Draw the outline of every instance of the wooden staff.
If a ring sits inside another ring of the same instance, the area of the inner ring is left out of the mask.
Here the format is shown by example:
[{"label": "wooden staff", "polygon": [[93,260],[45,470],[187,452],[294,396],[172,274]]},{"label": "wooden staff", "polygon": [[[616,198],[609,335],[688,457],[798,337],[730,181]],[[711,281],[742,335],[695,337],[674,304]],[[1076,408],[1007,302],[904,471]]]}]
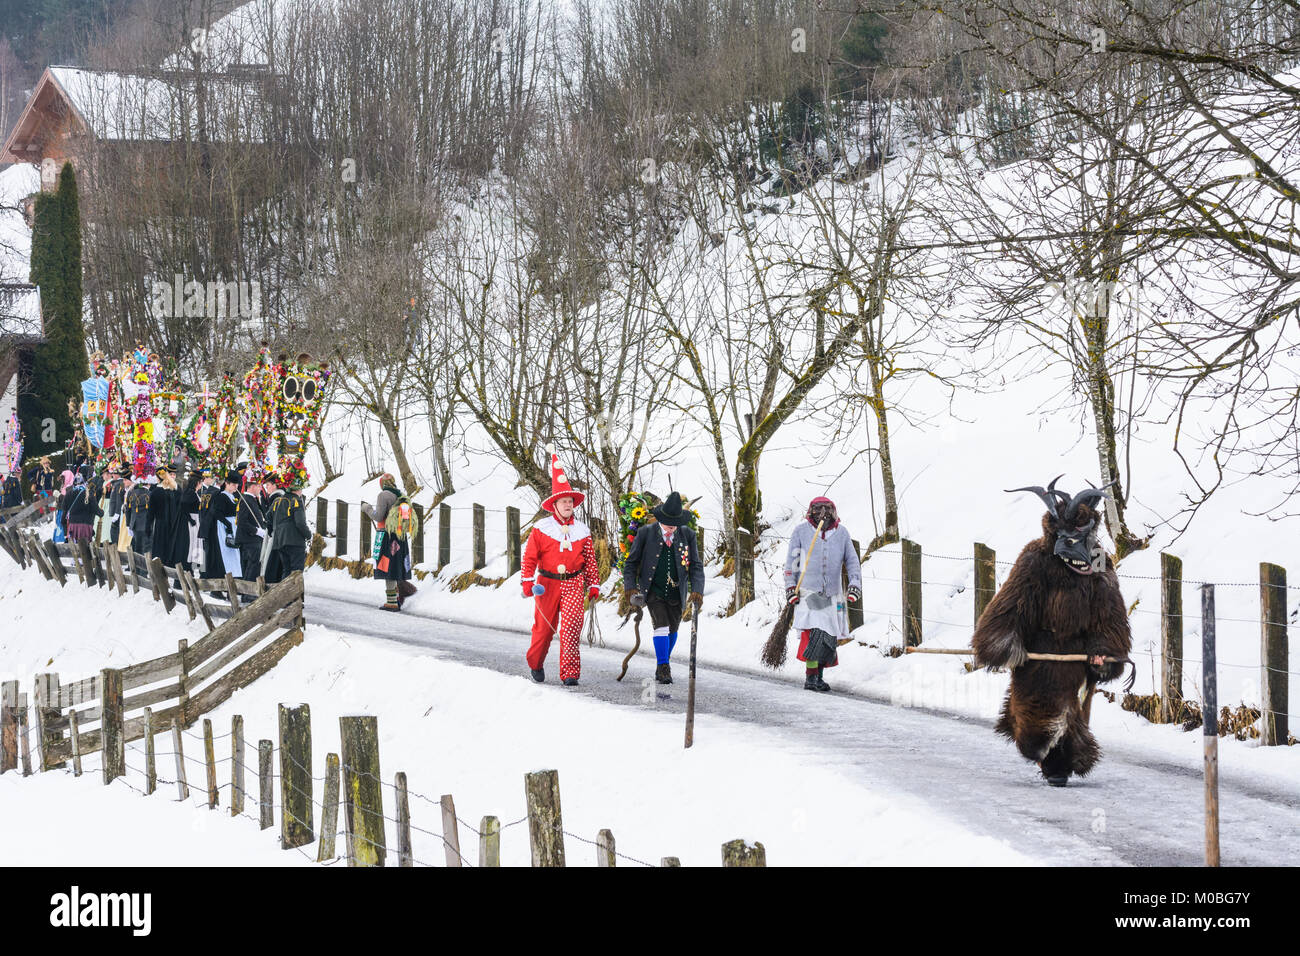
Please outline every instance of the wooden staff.
[{"label": "wooden staff", "polygon": [[696,605],[692,611],[691,637],[689,667],[688,701],[687,706],[684,748],[690,748],[693,743],[693,734],[695,705],[698,618],[703,605]]},{"label": "wooden staff", "polygon": [[[1067,662],[1088,662],[1092,660],[1092,656],[1084,654],[1060,654],[1031,652],[1026,655],[1027,660],[1037,660]],[[940,648],[927,648],[916,646],[905,647],[904,653],[909,654],[915,653],[961,655],[969,656],[974,654],[973,649]],[[1105,663],[1128,663],[1128,659],[1106,656],[1102,658]]]}]

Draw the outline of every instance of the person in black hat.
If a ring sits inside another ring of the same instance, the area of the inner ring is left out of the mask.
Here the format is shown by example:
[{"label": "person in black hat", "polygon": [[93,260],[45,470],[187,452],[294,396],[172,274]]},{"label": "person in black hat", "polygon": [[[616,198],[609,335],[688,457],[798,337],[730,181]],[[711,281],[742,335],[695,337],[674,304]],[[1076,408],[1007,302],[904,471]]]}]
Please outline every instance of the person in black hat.
[{"label": "person in black hat", "polygon": [[624,588],[632,604],[646,607],[652,619],[657,663],[655,679],[662,684],[672,683],[669,661],[686,601],[694,602],[697,614],[703,599],[704,573],[694,532],[685,526],[686,518],[680,495],[673,491],[664,503],[652,510],[656,522],[640,528],[631,546],[624,567]]},{"label": "person in black hat", "polygon": [[[236,528],[234,542],[239,549],[243,580],[255,581],[261,572],[262,539],[266,534],[266,521],[262,508],[262,503],[257,492],[258,484],[254,483],[251,491],[240,491],[237,495]],[[254,477],[250,472],[245,472],[246,477]]]},{"label": "person in black hat", "polygon": [[272,499],[270,524],[272,537],[272,557],[268,565],[267,584],[273,583],[270,574],[275,573],[277,582],[295,571],[303,571],[307,544],[311,537],[311,530],[306,521],[306,507],[301,491],[304,483],[301,478],[291,478],[284,492],[275,494]]},{"label": "person in black hat", "polygon": [[240,484],[240,475],[232,470],[225,477],[222,490],[214,495],[206,512],[207,544],[205,566],[201,577],[220,578],[228,571],[240,577],[240,553],[234,542],[237,505],[236,495]]}]

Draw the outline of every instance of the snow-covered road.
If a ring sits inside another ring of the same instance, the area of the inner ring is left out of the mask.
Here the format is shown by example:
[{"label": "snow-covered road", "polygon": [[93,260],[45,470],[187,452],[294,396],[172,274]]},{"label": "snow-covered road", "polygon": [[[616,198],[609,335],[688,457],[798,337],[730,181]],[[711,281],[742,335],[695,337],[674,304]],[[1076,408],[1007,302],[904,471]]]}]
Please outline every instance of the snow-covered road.
[{"label": "snow-covered road", "polygon": [[[841,693],[811,694],[799,682],[710,666],[697,671],[697,712],[755,725],[779,736],[814,765],[827,767],[867,787],[914,795],[976,833],[993,837],[1043,861],[1061,865],[1199,865],[1203,860],[1203,793],[1200,775],[1117,740],[1101,739],[1104,757],[1093,774],[1062,789],[1052,788],[984,721],[892,705],[885,701]],[[340,632],[362,634],[430,649],[448,661],[528,678],[523,656],[527,638],[518,633],[440,621],[420,609],[418,596],[402,614],[382,614],[373,604],[309,591],[306,618]],[[1220,801],[1224,865],[1294,865],[1300,858],[1300,797],[1275,785],[1222,775]],[[654,668],[648,633],[622,684],[615,681],[623,652],[583,646],[583,679],[577,688],[564,688],[556,680],[556,647],[548,659],[548,693],[585,696],[615,707],[650,707],[667,714],[686,710],[688,639],[685,629],[674,656],[674,685],[663,687],[647,681]],[[850,815],[852,806],[835,810]]]}]

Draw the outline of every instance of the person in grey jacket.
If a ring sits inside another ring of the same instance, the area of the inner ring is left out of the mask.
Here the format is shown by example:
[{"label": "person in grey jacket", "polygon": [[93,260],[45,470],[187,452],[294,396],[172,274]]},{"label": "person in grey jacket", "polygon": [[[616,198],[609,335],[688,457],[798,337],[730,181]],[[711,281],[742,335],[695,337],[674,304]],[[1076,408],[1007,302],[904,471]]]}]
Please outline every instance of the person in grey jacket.
[{"label": "person in grey jacket", "polygon": [[810,503],[805,518],[791,534],[784,569],[787,600],[795,606],[793,625],[801,631],[798,658],[806,664],[805,690],[830,691],[822,676],[824,668],[838,664],[837,648],[840,641],[849,639],[842,578],[846,570],[848,576],[847,603],[861,602],[861,565],[852,545],[850,531],[839,522],[834,502],[825,497],[816,497]]},{"label": "person in grey jacket", "polygon": [[633,605],[646,607],[651,616],[657,661],[656,682],[671,684],[670,656],[675,643],[683,609],[688,599],[695,604],[697,613],[703,599],[704,573],[694,532],[685,526],[686,518],[679,493],[673,491],[664,503],[652,510],[657,522],[642,527],[637,533],[624,564],[624,589]]}]

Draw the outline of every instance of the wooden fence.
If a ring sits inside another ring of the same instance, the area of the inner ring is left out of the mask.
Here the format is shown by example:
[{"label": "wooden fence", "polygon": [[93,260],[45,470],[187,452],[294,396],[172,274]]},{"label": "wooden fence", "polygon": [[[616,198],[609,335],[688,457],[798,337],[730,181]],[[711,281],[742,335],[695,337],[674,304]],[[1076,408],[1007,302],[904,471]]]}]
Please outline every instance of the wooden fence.
[{"label": "wooden fence", "polygon": [[[265,831],[275,826],[278,793],[280,847],[326,865],[346,860],[347,866],[501,866],[502,837],[526,823],[531,866],[562,867],[569,861],[570,840],[591,848],[596,866],[656,865],[618,852],[612,831],[602,828],[592,840],[563,828],[558,773],[549,769],[524,775],[526,815],[508,824],[489,814],[475,828],[457,815],[454,796],[445,793],[435,800],[408,788],[406,772],[396,772],[388,784],[382,777],[377,720],[375,716],[340,716],[338,751],[326,753],[324,776],[313,775],[313,733],[310,704],[277,707],[278,740],[264,739],[257,741],[256,780],[251,789],[245,773],[253,742],[245,740],[243,715],[232,715],[230,732],[216,738],[211,721],[204,719],[202,736],[184,730],[178,722],[147,716],[138,735],[125,714],[131,703],[104,708],[102,736],[115,750],[103,753],[103,783],[119,778],[145,797],[156,793],[159,783],[175,786],[178,801],[191,800],[191,785],[198,793],[197,803],[216,811],[225,800],[231,817],[244,816]],[[764,845],[734,839],[720,847],[723,866],[766,866]],[[436,838],[442,844],[442,860],[436,863],[415,856],[412,831]],[[155,737],[171,738],[173,760],[163,759],[164,768],[175,767],[174,780],[159,773]],[[129,680],[125,671],[104,671],[100,681],[116,695]],[[139,757],[140,749],[127,750],[124,743],[143,738],[143,768],[126,757]],[[230,740],[230,756],[217,759],[216,740]],[[73,773],[81,774],[80,758],[89,751],[72,752]],[[220,783],[217,766],[229,762],[229,778]],[[658,866],[681,866],[679,857],[665,856]],[[315,854],[303,848],[315,841]],[[476,864],[472,844],[478,841]]]},{"label": "wooden fence", "polygon": [[[1300,676],[1288,671],[1289,654],[1286,569],[1266,562],[1259,564],[1261,655],[1259,668],[1261,693],[1258,735],[1262,746],[1283,745],[1289,743],[1288,676]],[[1150,716],[1155,722],[1178,723],[1185,721],[1183,689],[1184,659],[1183,638],[1183,561],[1172,554],[1160,553],[1161,638],[1159,704]],[[900,547],[901,618],[905,646],[921,645],[924,633],[922,586],[935,584],[924,580],[922,546],[905,539]],[[973,548],[974,578],[974,612],[972,629],[996,592],[996,552],[978,541]],[[933,556],[941,560],[967,560],[953,556]],[[1121,583],[1129,576],[1120,571]],[[1135,613],[1156,613],[1137,609]],[[953,625],[957,622],[932,622]]]},{"label": "wooden fence", "polygon": [[[232,578],[197,580],[182,567],[168,568],[152,556],[118,552],[114,546],[43,541],[19,519],[0,525],[0,545],[23,567],[33,566],[63,587],[76,580],[89,588],[106,587],[119,597],[145,589],[170,612],[182,602],[193,620],[201,615],[210,631],[192,646],[180,639],[176,653],[64,684],[55,672],[35,676],[35,736],[39,750],[39,769],[48,770],[90,753],[106,751],[168,725],[185,728],[273,667],[303,636],[304,575],[297,571],[276,585]],[[19,726],[27,724],[26,694],[19,695],[16,680],[0,685],[0,772],[14,768]],[[20,740],[25,758],[29,747],[25,733]],[[107,732],[119,722],[122,728],[116,737]]]}]

